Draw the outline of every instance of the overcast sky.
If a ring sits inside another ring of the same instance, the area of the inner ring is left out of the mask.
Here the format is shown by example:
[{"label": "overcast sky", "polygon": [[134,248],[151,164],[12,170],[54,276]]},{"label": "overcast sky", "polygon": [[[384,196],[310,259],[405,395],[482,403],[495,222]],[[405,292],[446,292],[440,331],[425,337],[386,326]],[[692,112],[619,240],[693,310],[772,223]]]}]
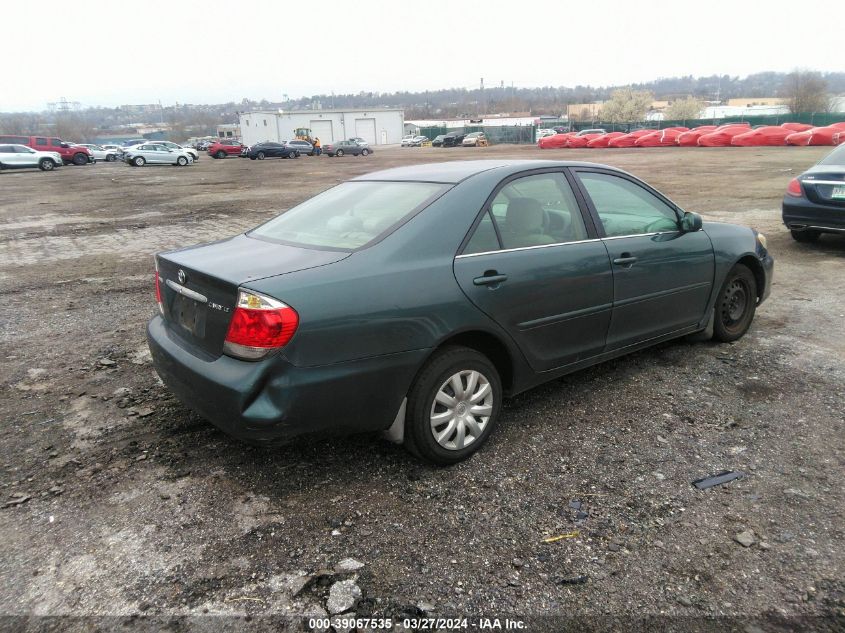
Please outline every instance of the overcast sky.
[{"label": "overcast sky", "polygon": [[477,86],[482,76],[486,85],[544,86],[615,85],[672,76],[724,74],[744,76],[758,71],[787,71],[800,67],[824,71],[845,71],[845,59],[841,54],[841,0],[807,0],[784,7],[781,3],[713,0],[652,2],[638,0],[590,2],[439,1],[315,0],[311,2],[188,0],[130,2],[125,0],[17,0],[2,3],[3,54],[0,111],[41,110],[63,97],[87,106],[145,103],[217,103],[252,98],[274,100],[334,92],[417,90]]}]

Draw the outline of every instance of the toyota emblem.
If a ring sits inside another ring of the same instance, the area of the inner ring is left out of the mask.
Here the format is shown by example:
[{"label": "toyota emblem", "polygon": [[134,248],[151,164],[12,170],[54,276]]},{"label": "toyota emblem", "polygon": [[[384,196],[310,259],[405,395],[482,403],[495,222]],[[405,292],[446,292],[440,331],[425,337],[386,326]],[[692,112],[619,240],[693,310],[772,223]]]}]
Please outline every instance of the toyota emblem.
[{"label": "toyota emblem", "polygon": [[184,270],[180,269],[177,274],[177,277],[180,284],[184,285],[186,282],[187,278],[186,274]]}]

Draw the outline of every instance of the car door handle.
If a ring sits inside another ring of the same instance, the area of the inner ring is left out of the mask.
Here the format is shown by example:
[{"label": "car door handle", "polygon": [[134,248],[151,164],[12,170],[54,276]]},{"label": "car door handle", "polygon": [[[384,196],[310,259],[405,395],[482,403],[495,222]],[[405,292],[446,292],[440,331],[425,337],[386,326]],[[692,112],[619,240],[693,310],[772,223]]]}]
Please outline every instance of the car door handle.
[{"label": "car door handle", "polygon": [[492,273],[479,277],[474,278],[473,281],[474,285],[480,286],[483,285],[496,285],[503,282],[508,278],[506,274],[499,274],[494,271]]},{"label": "car door handle", "polygon": [[637,257],[633,256],[629,253],[624,253],[619,257],[614,259],[613,264],[625,267],[629,267],[633,265],[637,261]]}]

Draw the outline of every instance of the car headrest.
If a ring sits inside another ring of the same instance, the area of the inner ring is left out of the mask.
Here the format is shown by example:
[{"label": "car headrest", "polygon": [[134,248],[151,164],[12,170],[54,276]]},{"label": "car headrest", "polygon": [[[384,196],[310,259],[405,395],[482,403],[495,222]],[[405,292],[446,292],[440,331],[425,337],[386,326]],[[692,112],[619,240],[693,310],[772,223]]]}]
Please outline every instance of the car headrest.
[{"label": "car headrest", "polygon": [[516,198],[509,202],[506,212],[506,223],[509,230],[518,233],[535,233],[543,231],[544,223],[544,211],[541,205],[537,200],[530,198]]}]

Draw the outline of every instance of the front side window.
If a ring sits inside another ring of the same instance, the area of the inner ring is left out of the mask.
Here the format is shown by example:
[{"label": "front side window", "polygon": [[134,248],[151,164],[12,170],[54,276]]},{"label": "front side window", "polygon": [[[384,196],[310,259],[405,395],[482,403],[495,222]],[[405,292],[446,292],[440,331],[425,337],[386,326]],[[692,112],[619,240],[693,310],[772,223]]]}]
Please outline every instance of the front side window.
[{"label": "front side window", "polygon": [[511,182],[502,188],[491,204],[491,210],[501,236],[503,248],[510,249],[576,241],[587,239],[587,232],[578,204],[566,179],[561,173],[545,173],[520,178]]},{"label": "front side window", "polygon": [[678,218],[675,210],[644,188],[622,177],[606,174],[582,172],[578,175],[593,203],[607,237],[634,235],[678,230]]},{"label": "front side window", "polygon": [[61,147],[62,143],[61,139],[56,138],[52,138],[54,139],[51,139],[51,145],[55,147]]},{"label": "front side window", "polygon": [[362,247],[395,228],[442,193],[447,188],[444,184],[416,182],[347,182],[326,191],[306,201],[253,230],[249,235],[300,246],[346,250],[354,250]]}]

